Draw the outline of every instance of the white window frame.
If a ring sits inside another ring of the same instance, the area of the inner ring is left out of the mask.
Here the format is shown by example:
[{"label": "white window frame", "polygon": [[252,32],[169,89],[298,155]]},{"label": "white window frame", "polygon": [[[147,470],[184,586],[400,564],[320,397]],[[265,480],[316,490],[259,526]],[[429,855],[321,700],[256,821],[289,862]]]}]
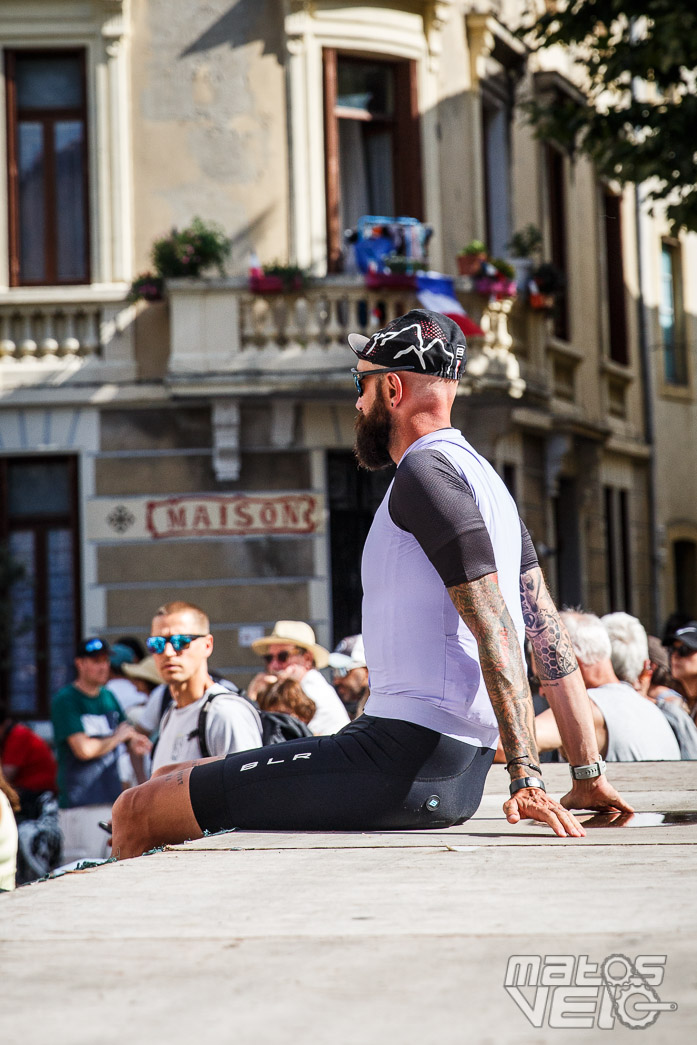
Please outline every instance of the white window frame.
[{"label": "white window frame", "polygon": [[[129,43],[126,19],[126,0],[92,0],[68,6],[56,0],[4,0],[0,8],[0,55],[3,103],[0,107],[0,194],[7,200],[7,137],[4,72],[5,52],[26,49],[84,49],[86,58],[88,162],[91,287],[97,288],[115,284],[129,285],[132,278],[133,213],[131,167],[131,118],[129,96]],[[0,220],[0,289],[9,288],[9,249],[6,213]],[[17,292],[26,297],[27,287],[7,289],[10,296]],[[43,288],[31,288],[40,298]]]}]

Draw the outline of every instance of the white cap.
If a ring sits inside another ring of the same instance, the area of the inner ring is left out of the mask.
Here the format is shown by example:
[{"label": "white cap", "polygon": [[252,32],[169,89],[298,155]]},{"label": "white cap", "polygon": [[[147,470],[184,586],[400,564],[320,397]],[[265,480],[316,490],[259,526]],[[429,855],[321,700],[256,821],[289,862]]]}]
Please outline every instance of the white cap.
[{"label": "white cap", "polygon": [[329,667],[338,670],[349,671],[355,668],[367,666],[365,656],[363,637],[359,634],[343,638],[329,657]]}]

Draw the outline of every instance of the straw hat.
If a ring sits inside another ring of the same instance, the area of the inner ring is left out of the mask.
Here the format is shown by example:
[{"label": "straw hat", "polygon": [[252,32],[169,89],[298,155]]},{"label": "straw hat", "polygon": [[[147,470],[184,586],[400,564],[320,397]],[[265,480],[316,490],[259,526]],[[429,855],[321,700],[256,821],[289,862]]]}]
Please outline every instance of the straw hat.
[{"label": "straw hat", "polygon": [[143,680],[154,685],[161,685],[164,681],[155,664],[153,656],[149,656],[136,664],[131,664],[125,663],[122,667],[125,674],[130,678],[135,678]]},{"label": "straw hat", "polygon": [[307,623],[299,621],[276,621],[271,634],[252,642],[252,650],[259,655],[264,655],[271,645],[282,644],[290,644],[309,651],[312,655],[318,669],[327,667],[329,662],[329,651],[317,644],[314,631]]}]

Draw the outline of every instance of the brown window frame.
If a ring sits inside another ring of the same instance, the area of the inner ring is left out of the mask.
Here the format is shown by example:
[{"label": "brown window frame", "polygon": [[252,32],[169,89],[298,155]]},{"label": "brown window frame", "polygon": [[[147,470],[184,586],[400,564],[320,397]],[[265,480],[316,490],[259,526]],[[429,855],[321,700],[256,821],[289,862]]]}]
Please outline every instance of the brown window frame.
[{"label": "brown window frame", "polygon": [[[372,54],[356,54],[324,47],[323,57],[326,219],[328,271],[340,272],[343,253],[343,233],[339,220],[340,189],[339,178],[339,140],[337,103],[338,59],[360,62],[383,63],[393,68],[395,77],[395,104],[393,146],[395,216],[404,215],[423,220],[423,199],[420,116],[418,109],[417,65],[415,61]],[[414,156],[418,157],[418,176],[414,176]]]},{"label": "brown window frame", "polygon": [[[86,50],[82,48],[19,49],[5,51],[5,68],[7,124],[8,210],[10,286],[58,286],[83,285],[91,283],[88,163],[89,157],[86,66]],[[79,108],[40,110],[27,110],[25,115],[43,124],[44,143],[46,162],[45,189],[46,223],[43,246],[46,278],[39,281],[21,280],[20,275],[20,245],[19,195],[17,154],[19,121],[24,117],[17,107],[16,84],[16,59],[18,57],[75,57],[81,62],[82,104]],[[67,119],[82,120],[84,132],[84,157],[82,167],[85,270],[83,279],[62,280],[57,278],[57,255],[55,177],[55,158],[52,135],[48,131],[54,122]]]},{"label": "brown window frame", "polygon": [[683,254],[680,242],[674,238],[662,237],[660,245],[660,276],[661,284],[659,298],[659,318],[664,306],[663,293],[663,256],[667,253],[671,260],[672,317],[673,317],[671,342],[666,341],[662,324],[660,328],[660,337],[663,359],[663,385],[673,389],[681,389],[689,387],[690,380],[687,351],[685,310],[683,286],[684,273],[683,266]]},{"label": "brown window frame", "polygon": [[568,217],[566,183],[566,166],[565,157],[561,150],[548,143],[545,148],[548,212],[549,218],[551,256],[552,264],[565,276],[565,286],[555,293],[553,316],[553,329],[555,337],[565,341],[570,340],[570,328],[568,298],[569,269],[568,262],[568,242],[567,223]]},{"label": "brown window frame", "polygon": [[604,239],[606,255],[606,289],[608,312],[609,356],[612,361],[624,365],[629,365],[629,349],[627,328],[625,288],[624,276],[621,196],[605,190],[602,197],[603,207]]},{"label": "brown window frame", "polygon": [[[50,461],[67,463],[71,493],[69,513],[28,515],[10,519],[6,506],[0,513],[0,541],[7,544],[11,531],[32,530],[39,538],[36,542],[36,580],[35,605],[39,611],[34,619],[34,630],[37,655],[37,705],[35,714],[22,712],[22,718],[27,720],[48,718],[50,714],[50,702],[53,695],[50,691],[48,673],[48,621],[43,611],[47,608],[48,566],[47,532],[52,527],[63,525],[70,528],[72,535],[74,610],[73,648],[77,648],[82,632],[79,484],[78,458],[75,454],[50,455]],[[8,506],[8,463],[30,463],[48,459],[42,456],[22,454],[0,457],[0,505]],[[0,682],[12,705],[12,694],[9,688],[10,672],[9,665],[0,668]]]},{"label": "brown window frame", "polygon": [[606,579],[608,612],[623,612],[632,613],[634,598],[634,588],[632,562],[632,532],[630,495],[627,489],[606,485],[603,490],[604,517],[606,548]]}]

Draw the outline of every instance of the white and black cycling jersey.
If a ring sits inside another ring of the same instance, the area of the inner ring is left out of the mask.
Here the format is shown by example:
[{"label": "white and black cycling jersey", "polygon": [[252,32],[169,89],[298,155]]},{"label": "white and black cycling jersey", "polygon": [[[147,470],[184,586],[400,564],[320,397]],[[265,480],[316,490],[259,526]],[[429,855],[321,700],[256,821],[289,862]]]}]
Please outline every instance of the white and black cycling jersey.
[{"label": "white and black cycling jersey", "polygon": [[523,649],[524,633],[519,587],[521,570],[531,569],[537,562],[532,543],[503,480],[456,429],[443,429],[423,436],[409,447],[377,512],[363,554],[363,633],[372,692],[365,710],[368,714],[414,722],[476,746],[494,747],[498,737],[497,721],[481,674],[476,639],[461,619],[446,588],[497,572],[499,586]]}]

